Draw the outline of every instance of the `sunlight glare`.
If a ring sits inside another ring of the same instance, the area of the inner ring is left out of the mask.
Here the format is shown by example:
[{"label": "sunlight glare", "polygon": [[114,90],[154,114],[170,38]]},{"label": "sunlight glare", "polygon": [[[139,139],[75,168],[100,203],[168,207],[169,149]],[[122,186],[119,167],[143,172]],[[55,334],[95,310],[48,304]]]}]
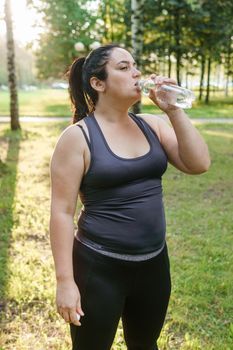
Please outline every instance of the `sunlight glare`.
[{"label": "sunlight glare", "polygon": [[[42,29],[40,27],[40,18],[38,14],[35,10],[28,8],[26,4],[26,0],[11,0],[12,17],[13,21],[14,38],[22,44],[26,44],[35,40],[38,36]],[[4,15],[4,6],[5,0],[0,0],[0,33],[4,35],[6,30],[4,20],[3,21]]]}]

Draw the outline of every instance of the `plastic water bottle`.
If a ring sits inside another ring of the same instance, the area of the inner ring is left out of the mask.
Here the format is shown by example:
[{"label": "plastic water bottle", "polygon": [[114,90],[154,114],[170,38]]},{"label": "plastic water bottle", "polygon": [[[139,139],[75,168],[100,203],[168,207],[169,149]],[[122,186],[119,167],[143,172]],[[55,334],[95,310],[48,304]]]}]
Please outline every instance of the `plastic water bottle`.
[{"label": "plastic water bottle", "polygon": [[140,80],[138,84],[143,94],[147,96],[149,95],[150,89],[152,89],[156,88],[157,95],[157,99],[161,101],[184,109],[192,107],[192,103],[195,99],[195,95],[192,91],[182,87],[172,84],[168,84],[156,85],[154,81],[151,79],[147,79],[143,80]]}]

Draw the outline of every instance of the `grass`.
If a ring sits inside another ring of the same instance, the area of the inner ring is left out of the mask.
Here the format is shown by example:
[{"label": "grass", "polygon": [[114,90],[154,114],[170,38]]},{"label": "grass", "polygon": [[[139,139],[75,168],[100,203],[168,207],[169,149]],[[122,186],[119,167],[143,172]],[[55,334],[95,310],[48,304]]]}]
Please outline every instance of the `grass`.
[{"label": "grass", "polygon": [[[164,177],[164,197],[167,219],[167,237],[170,254],[173,289],[165,326],[159,341],[161,350],[233,350],[233,304],[232,303],[233,287],[232,283],[233,267],[232,242],[233,225],[232,218],[233,205],[232,198],[233,180],[232,176],[233,142],[233,125],[206,124],[197,126],[208,142],[212,159],[211,171],[199,176],[187,176],[170,167]],[[49,213],[49,178],[48,167],[51,154],[59,133],[65,127],[65,123],[47,124],[31,124],[25,123],[21,132],[14,133],[8,130],[6,125],[0,125],[0,143],[1,151],[0,176],[0,255],[1,259],[0,280],[1,335],[0,350],[70,350],[69,328],[56,313],[54,302],[55,284],[52,258],[49,243],[48,227]],[[121,323],[119,326],[112,350],[126,350],[123,339]]]},{"label": "grass", "polygon": [[[20,90],[18,95],[19,99],[19,111],[20,115],[39,116],[70,116],[71,113],[70,104],[67,91],[66,90],[52,89],[41,89],[33,91],[26,91]],[[0,115],[9,115],[9,93],[5,91],[0,91]]]},{"label": "grass", "polygon": [[[191,109],[187,109],[186,112],[191,118],[233,118],[233,96],[227,98],[220,96],[217,95],[216,97],[212,97],[210,102],[208,105],[203,102],[198,101],[198,100],[193,103],[193,108]],[[144,101],[143,108],[143,112],[146,113],[160,113],[162,112],[158,108],[153,105],[149,99],[150,98],[146,98],[142,101]]]},{"label": "grass", "polygon": [[[20,115],[41,116],[71,116],[71,110],[67,90],[43,89],[34,91],[28,91],[28,92],[20,90],[19,93]],[[227,98],[225,98],[221,95],[214,92],[211,98],[211,102],[207,105],[203,102],[195,102],[192,109],[187,110],[188,116],[195,118],[233,118],[233,95]],[[0,91],[0,115],[9,115],[9,93],[7,92]],[[143,103],[142,112],[147,113],[161,113],[161,111],[154,105],[151,102],[147,97],[143,97]]]}]

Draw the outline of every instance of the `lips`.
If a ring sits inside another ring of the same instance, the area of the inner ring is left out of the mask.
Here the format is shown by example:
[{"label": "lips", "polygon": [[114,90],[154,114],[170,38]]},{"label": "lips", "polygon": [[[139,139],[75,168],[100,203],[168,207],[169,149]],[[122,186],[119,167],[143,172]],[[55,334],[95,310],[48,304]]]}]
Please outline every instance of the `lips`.
[{"label": "lips", "polygon": [[139,84],[139,81],[137,81],[134,86],[136,87],[138,92],[141,92],[141,88]]}]

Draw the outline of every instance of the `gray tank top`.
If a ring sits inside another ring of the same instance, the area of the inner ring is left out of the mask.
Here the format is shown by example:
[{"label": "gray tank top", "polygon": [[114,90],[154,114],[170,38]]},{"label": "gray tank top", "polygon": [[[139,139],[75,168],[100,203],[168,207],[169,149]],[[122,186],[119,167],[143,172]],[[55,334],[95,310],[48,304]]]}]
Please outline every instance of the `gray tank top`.
[{"label": "gray tank top", "polygon": [[156,134],[143,119],[133,114],[129,114],[144,134],[150,146],[150,150],[144,155],[134,158],[122,158],[113,153],[109,147],[94,114],[83,118],[89,131],[90,143],[84,132],[91,154],[90,166],[82,181],[80,188],[80,197],[83,207],[79,216],[76,238],[89,247],[103,254],[126,260],[145,260],[157,255],[164,248],[166,227],[163,203],[161,178],[167,167],[167,157]]}]

